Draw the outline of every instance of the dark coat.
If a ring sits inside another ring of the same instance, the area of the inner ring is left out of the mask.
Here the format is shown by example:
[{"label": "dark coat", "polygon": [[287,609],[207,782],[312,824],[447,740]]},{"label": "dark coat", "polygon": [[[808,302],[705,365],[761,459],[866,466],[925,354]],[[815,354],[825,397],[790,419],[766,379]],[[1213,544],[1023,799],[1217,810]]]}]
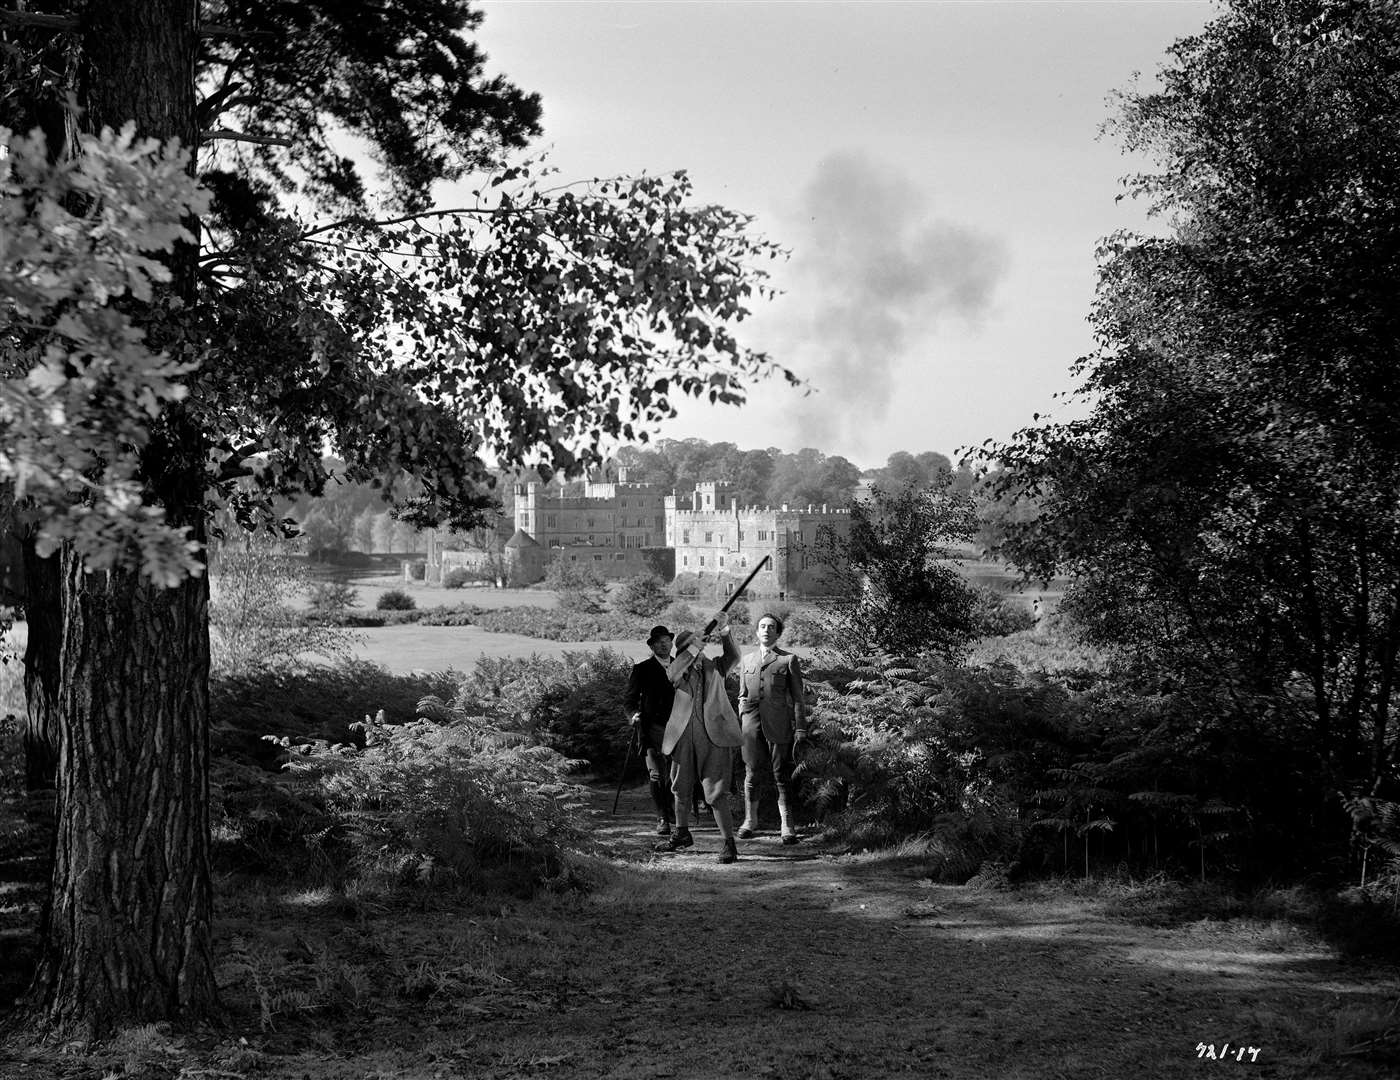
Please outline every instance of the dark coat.
[{"label": "dark coat", "polygon": [[671,712],[675,691],[667,676],[667,667],[653,656],[633,665],[624,699],[624,709],[629,717],[634,713],[641,713],[640,734],[644,747],[660,746],[660,731],[665,727]]}]

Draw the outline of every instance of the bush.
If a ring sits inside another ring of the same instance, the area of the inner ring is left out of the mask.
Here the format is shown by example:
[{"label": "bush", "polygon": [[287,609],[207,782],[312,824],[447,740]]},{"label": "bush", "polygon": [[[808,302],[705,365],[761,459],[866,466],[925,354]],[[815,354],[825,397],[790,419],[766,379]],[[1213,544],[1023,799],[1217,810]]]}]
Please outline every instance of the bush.
[{"label": "bush", "polygon": [[683,571],[675,576],[670,586],[671,591],[675,596],[684,598],[697,597],[700,591],[700,581],[697,574],[687,571]]},{"label": "bush", "polygon": [[615,613],[605,612],[593,614],[562,609],[548,609],[532,607],[521,607],[477,612],[473,618],[474,624],[488,630],[513,633],[555,641],[628,640],[644,641],[650,628],[650,621]]},{"label": "bush", "polygon": [[369,661],[351,660],[332,666],[318,666],[300,670],[249,670],[215,675],[210,682],[210,722],[213,753],[274,767],[283,755],[260,740],[265,736],[288,737],[293,743],[319,741],[330,743],[349,742],[355,738],[350,726],[358,718],[383,710],[391,722],[406,722],[415,718],[417,702],[426,695],[455,692],[459,677],[456,673],[397,675]]},{"label": "bush", "polygon": [[546,569],[543,585],[557,593],[560,609],[594,615],[604,610],[604,600],[605,580],[592,562],[574,562],[561,555],[555,556]]},{"label": "bush", "polygon": [[559,874],[565,852],[586,839],[576,823],[580,792],[565,780],[566,762],[562,755],[494,727],[482,717],[453,712],[445,725],[424,720],[397,727],[366,718],[364,749],[318,749],[292,760],[290,768],[318,788],[334,833],[344,840],[347,869],[356,874],[401,883],[432,883],[445,880],[469,884],[500,884],[501,875],[528,889]]},{"label": "bush", "polygon": [[694,608],[684,600],[677,599],[671,602],[659,615],[658,622],[664,624],[676,634],[685,629],[689,628],[698,630],[700,625],[700,617]]},{"label": "bush", "polygon": [[346,609],[355,606],[359,601],[357,590],[344,583],[332,581],[321,581],[312,585],[309,591],[309,615],[318,621],[333,624],[343,621]]},{"label": "bush", "polygon": [[1036,623],[1035,617],[1025,605],[1012,600],[1004,593],[985,585],[974,585],[973,624],[979,637],[1000,637],[1033,629]]},{"label": "bush", "polygon": [[211,597],[209,609],[211,657],[213,669],[223,671],[295,666],[306,663],[308,657],[337,659],[349,652],[350,636],[326,623],[305,617],[288,605],[288,600],[305,591],[310,595],[314,607],[321,585],[310,582],[302,562],[286,555],[281,544],[267,537],[249,535],[236,542],[217,544],[211,550],[210,567]]},{"label": "bush", "polygon": [[622,612],[643,618],[653,618],[667,607],[671,598],[666,585],[657,573],[645,571],[623,581],[614,598],[614,606]]},{"label": "bush", "polygon": [[427,569],[425,561],[416,561],[409,564],[408,569],[408,575],[411,580],[422,581],[426,580],[426,573]]},{"label": "bush", "polygon": [[373,664],[357,662],[300,673],[253,673],[217,678],[211,684],[215,856],[221,869],[279,874],[294,880],[372,878],[394,883],[443,881],[526,890],[557,874],[564,851],[583,841],[574,823],[574,790],[564,782],[565,759],[517,732],[505,733],[481,715],[434,710],[437,724],[414,718],[419,706],[457,693],[460,674],[396,676]]},{"label": "bush", "polygon": [[620,708],[633,661],[608,648],[589,652],[567,653],[558,661],[539,657],[480,660],[459,688],[452,707],[463,713],[486,712],[502,727],[519,731],[577,761],[588,763],[595,770],[608,773],[621,768],[631,734]]},{"label": "bush", "polygon": [[480,580],[464,567],[454,567],[443,574],[441,584],[443,588],[452,589],[463,588],[469,581]]},{"label": "bush", "polygon": [[416,602],[413,597],[403,590],[392,589],[381,594],[376,603],[376,609],[382,611],[413,611],[416,607]]},{"label": "bush", "polygon": [[356,550],[344,550],[332,547],[323,546],[312,549],[307,553],[312,562],[319,562],[341,567],[360,569],[370,567],[375,563],[372,555]]}]

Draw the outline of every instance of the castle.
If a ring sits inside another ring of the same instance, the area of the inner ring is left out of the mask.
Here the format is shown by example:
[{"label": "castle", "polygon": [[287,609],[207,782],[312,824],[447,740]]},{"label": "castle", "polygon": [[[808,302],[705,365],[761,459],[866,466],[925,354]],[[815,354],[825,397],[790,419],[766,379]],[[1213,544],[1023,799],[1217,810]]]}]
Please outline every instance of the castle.
[{"label": "castle", "polygon": [[[849,511],[826,507],[741,507],[724,483],[702,481],[687,496],[676,495],[658,484],[628,481],[626,468],[618,468],[612,479],[588,480],[559,487],[535,482],[515,485],[514,533],[504,547],[502,576],[519,585],[541,581],[547,565],[557,559],[591,564],[607,580],[620,580],[650,569],[665,579],[692,582],[703,590],[730,591],[767,555],[771,561],[748,588],[751,595],[780,597],[822,594],[825,568],[815,552],[820,529],[829,528],[842,537],[849,532]],[[453,564],[464,564],[470,553],[430,552],[428,574],[435,577]]]}]

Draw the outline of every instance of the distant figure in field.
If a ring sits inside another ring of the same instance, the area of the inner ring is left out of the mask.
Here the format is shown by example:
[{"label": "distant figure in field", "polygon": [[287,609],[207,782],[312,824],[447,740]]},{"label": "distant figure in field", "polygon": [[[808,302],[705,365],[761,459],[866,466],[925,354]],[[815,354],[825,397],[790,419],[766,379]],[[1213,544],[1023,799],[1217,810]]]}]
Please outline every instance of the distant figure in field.
[{"label": "distant figure in field", "polygon": [[1037,595],[1034,600],[1032,606],[1032,614],[1036,626],[1039,627],[1043,621],[1044,615],[1042,600],[1041,596]]},{"label": "distant figure in field", "polygon": [[733,749],[741,744],[740,726],[724,686],[725,677],[741,659],[739,650],[732,640],[727,622],[721,613],[718,631],[724,654],[716,661],[704,655],[702,639],[692,631],[684,631],[675,639],[676,655],[668,672],[676,694],[660,748],[671,757],[671,786],[674,797],[675,831],[669,840],[657,846],[656,851],[674,852],[694,845],[688,822],[697,782],[711,810],[723,841],[718,861],[731,864],[738,858],[728,797],[733,769]]},{"label": "distant figure in field", "polygon": [[652,628],[646,642],[653,655],[633,666],[624,699],[624,708],[638,736],[648,770],[650,794],[658,815],[657,834],[663,836],[670,836],[674,822],[673,800],[669,788],[669,765],[661,747],[667,722],[670,716],[675,693],[667,674],[674,638],[666,626],[658,625]]},{"label": "distant figure in field", "polygon": [[793,825],[794,807],[791,782],[797,754],[808,736],[808,721],[800,659],[776,645],[785,627],[781,618],[765,613],[755,626],[758,649],[744,657],[740,675],[739,709],[743,739],[745,817],[737,835],[742,838],[751,837],[758,828],[759,771],[766,759],[771,770],[777,793],[782,844],[796,844],[799,838]]}]

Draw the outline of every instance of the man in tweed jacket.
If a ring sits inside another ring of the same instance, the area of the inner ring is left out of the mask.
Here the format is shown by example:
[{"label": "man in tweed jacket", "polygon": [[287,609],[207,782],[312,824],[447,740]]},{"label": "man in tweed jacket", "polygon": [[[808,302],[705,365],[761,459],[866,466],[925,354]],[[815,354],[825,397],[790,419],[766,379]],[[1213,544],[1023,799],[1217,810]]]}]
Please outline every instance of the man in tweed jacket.
[{"label": "man in tweed jacket", "polygon": [[759,648],[742,659],[740,674],[739,711],[742,735],[742,755],[745,765],[745,816],[737,834],[741,838],[751,837],[758,827],[759,771],[765,760],[770,766],[777,794],[783,844],[796,844],[799,838],[793,825],[792,776],[797,754],[808,735],[808,722],[800,658],[776,646],[784,627],[781,618],[767,613],[758,620],[756,635]]}]

